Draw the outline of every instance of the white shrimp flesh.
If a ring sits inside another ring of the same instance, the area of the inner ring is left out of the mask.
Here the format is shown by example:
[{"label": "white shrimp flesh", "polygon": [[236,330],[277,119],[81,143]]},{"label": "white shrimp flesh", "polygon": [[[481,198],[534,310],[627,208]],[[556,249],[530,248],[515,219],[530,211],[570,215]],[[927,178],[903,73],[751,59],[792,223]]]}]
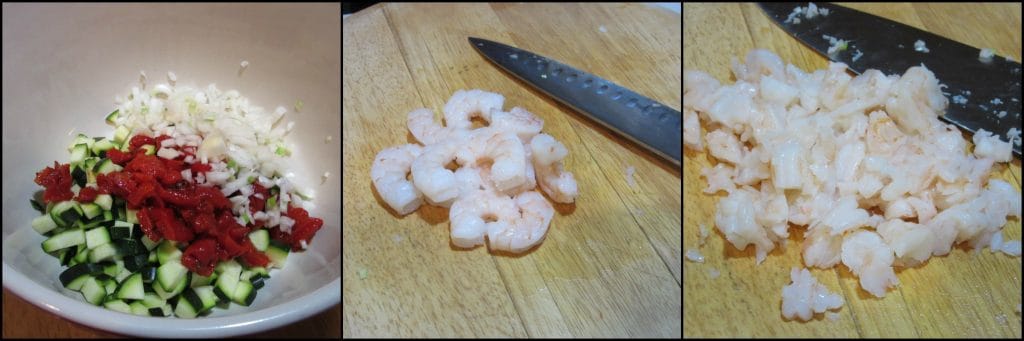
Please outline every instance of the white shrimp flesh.
[{"label": "white shrimp flesh", "polygon": [[422,153],[422,147],[413,143],[401,146],[386,148],[377,154],[371,168],[371,177],[375,187],[383,200],[400,215],[405,215],[416,210],[422,204],[422,195],[419,189],[406,178],[410,172],[412,164]]}]

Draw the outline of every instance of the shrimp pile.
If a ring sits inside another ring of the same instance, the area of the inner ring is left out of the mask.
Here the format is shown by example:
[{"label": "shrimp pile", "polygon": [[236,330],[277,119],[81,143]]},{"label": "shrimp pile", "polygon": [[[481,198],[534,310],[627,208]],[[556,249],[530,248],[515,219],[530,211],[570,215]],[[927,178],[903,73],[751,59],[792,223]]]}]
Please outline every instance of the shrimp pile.
[{"label": "shrimp pile", "polygon": [[[445,127],[435,120],[433,111],[425,108],[413,109],[407,116],[407,128],[420,144],[409,144],[387,148],[377,154],[371,169],[371,177],[374,185],[384,202],[400,215],[406,215],[415,211],[424,203],[449,208],[450,236],[453,246],[471,248],[482,245],[487,241],[490,249],[521,253],[540,243],[544,238],[554,214],[554,207],[536,190],[537,186],[555,202],[572,204],[579,194],[574,175],[562,167],[569,150],[550,135],[542,133],[543,120],[523,108],[515,107],[503,112],[504,96],[480,90],[458,90],[443,108]],[[473,129],[474,116],[488,122],[487,126]]]},{"label": "shrimp pile", "polygon": [[701,171],[708,182],[706,194],[727,193],[717,204],[715,223],[730,244],[741,250],[753,244],[758,265],[776,245],[786,240],[792,228],[803,229],[802,254],[805,266],[826,269],[842,264],[857,276],[862,289],[880,298],[899,281],[893,267],[909,267],[949,253],[953,244],[962,243],[975,248],[988,247],[993,239],[1002,244],[1002,229],[1008,216],[1021,217],[1021,195],[1008,182],[988,176],[996,163],[1011,160],[1011,143],[1020,143],[1017,127],[1006,133],[1010,143],[984,130],[974,134],[972,151],[956,126],[938,121],[948,103],[934,74],[924,66],[911,67],[902,75],[886,75],[874,69],[852,78],[843,63],[831,63],[827,69],[806,73],[766,50],[753,50],[747,55],[745,64],[733,59],[732,67],[737,83],[724,86],[705,72],[684,71],[684,145],[692,150],[709,152],[719,163]]}]

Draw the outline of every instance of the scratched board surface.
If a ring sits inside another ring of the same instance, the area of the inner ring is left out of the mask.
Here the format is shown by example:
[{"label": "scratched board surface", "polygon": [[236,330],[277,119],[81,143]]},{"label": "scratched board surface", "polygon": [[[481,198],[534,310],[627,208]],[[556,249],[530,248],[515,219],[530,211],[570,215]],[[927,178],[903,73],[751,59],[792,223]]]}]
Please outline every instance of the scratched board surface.
[{"label": "scratched board surface", "polygon": [[[781,315],[781,288],[790,283],[790,268],[803,266],[800,256],[801,228],[792,228],[788,246],[775,249],[760,266],[755,265],[753,246],[741,251],[726,242],[714,225],[715,204],[726,194],[707,195],[702,192],[708,186],[699,171],[716,163],[710,155],[686,150],[684,154],[684,249],[698,248],[699,225],[713,231],[701,250],[705,263],[684,263],[684,337],[1021,337],[1021,316],[1013,311],[1021,301],[1021,258],[991,253],[986,249],[980,252],[957,247],[947,256],[931,258],[924,266],[896,270],[900,284],[880,300],[861,289],[857,280],[844,265],[825,270],[815,268],[810,270],[813,276],[831,291],[842,295],[846,303],[839,311],[839,320],[831,321],[819,314],[809,322],[786,322]],[[684,4],[684,69],[704,70],[727,85],[735,81],[730,72],[730,56],[744,57],[751,48],[767,48],[803,70],[823,69],[828,65],[826,59],[792,38],[773,23],[754,4]],[[1021,4],[839,4],[901,22],[977,47],[991,47],[999,53],[1021,61]],[[1012,163],[994,166],[993,176],[1008,181],[1019,193],[1021,174],[1020,159],[1015,157]],[[1020,219],[1010,218],[1004,229],[1004,238],[1021,240]],[[712,270],[720,274],[712,279]]]},{"label": "scratched board surface", "polygon": [[[565,107],[492,65],[470,46],[466,37],[474,36],[526,49],[599,75],[677,109],[681,107],[681,16],[644,4],[387,4],[370,7],[343,20],[343,335],[347,337],[681,337],[681,225],[681,171]],[[485,247],[461,251],[450,246],[448,209],[429,206],[401,218],[384,204],[370,182],[370,168],[376,153],[385,148],[415,141],[406,128],[406,113],[418,107],[430,108],[440,121],[440,110],[456,90],[477,88],[505,95],[505,109],[521,106],[544,119],[544,131],[564,143],[569,151],[564,168],[573,172],[581,193],[574,204],[558,204],[546,238],[540,246],[516,256],[489,253]],[[631,183],[625,174],[628,166],[636,170]]]}]

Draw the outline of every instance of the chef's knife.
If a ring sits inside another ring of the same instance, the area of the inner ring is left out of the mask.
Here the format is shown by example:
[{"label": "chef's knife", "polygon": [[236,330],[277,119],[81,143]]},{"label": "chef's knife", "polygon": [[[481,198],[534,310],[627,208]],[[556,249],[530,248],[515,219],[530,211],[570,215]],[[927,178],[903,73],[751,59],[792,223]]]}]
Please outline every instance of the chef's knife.
[{"label": "chef's knife", "polygon": [[[986,62],[980,59],[978,49],[941,36],[890,20],[833,4],[823,4],[816,7],[828,9],[828,15],[816,15],[809,19],[805,14],[809,3],[760,3],[760,7],[781,27],[803,43],[834,61],[846,63],[851,70],[859,74],[869,69],[878,69],[884,73],[901,75],[912,66],[925,65],[945,86],[942,90],[951,101],[946,113],[939,118],[972,132],[983,129],[1008,140],[1006,134],[1012,127],[1021,130],[1021,64],[996,55]],[[831,54],[826,53],[832,44],[826,36],[849,41],[848,48]],[[1016,155],[1021,156],[1021,144],[1013,144]],[[797,6],[803,7],[803,13],[792,14]],[[923,43],[915,47],[917,40]]]},{"label": "chef's knife", "polygon": [[681,113],[671,108],[609,81],[559,62],[524,50],[488,40],[470,37],[469,42],[473,47],[498,66],[557,100],[638,144],[678,166],[681,159]]}]

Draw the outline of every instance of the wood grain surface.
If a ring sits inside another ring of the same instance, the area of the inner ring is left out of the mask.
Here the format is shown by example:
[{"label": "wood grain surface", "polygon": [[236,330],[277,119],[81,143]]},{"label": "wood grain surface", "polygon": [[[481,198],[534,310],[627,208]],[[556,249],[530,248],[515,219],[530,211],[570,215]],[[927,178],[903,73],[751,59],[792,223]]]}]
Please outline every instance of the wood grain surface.
[{"label": "wood grain surface", "polygon": [[[681,337],[681,168],[673,167],[506,74],[470,47],[466,37],[474,36],[520,47],[595,73],[677,109],[681,106],[681,54],[680,15],[640,4],[380,4],[357,13],[343,21],[343,207],[343,335],[351,337]],[[575,204],[558,204],[546,240],[522,255],[492,254],[483,246],[467,251],[453,248],[449,241],[448,209],[429,206],[400,218],[383,202],[370,181],[369,171],[375,154],[386,147],[416,142],[406,129],[406,113],[418,107],[432,108],[440,121],[440,109],[456,90],[477,88],[505,95],[505,109],[520,105],[545,120],[544,130],[566,145],[570,152],[564,166],[575,174],[581,193]],[[624,169],[635,166],[635,187],[628,185]]]},{"label": "wood grain surface", "polygon": [[[684,337],[950,337],[961,338],[992,337],[1021,338],[1021,316],[1013,311],[1021,301],[1021,258],[956,247],[949,255],[930,259],[925,266],[895,271],[901,283],[880,300],[861,289],[857,279],[843,266],[825,270],[814,268],[811,273],[831,291],[842,295],[846,303],[839,312],[840,320],[830,321],[819,315],[809,322],[786,322],[781,315],[781,288],[790,282],[791,267],[803,267],[800,255],[801,228],[793,228],[788,247],[776,248],[760,266],[755,265],[753,246],[742,251],[725,242],[714,223],[715,204],[724,194],[709,196],[702,192],[708,183],[700,176],[701,169],[715,164],[710,156],[688,150],[684,154],[684,248],[697,248],[699,227],[702,223],[714,232],[701,250],[706,259],[703,264],[687,262],[684,266]],[[773,23],[754,4],[683,4],[685,69],[704,70],[724,83],[735,82],[729,71],[730,56],[743,57],[752,48],[765,48],[773,51],[785,61],[806,70],[824,69],[828,61],[791,37]],[[841,4],[846,6],[894,20],[974,46],[994,48],[998,53],[1021,61],[1021,4]],[[1020,192],[1021,176],[1020,158],[1015,157],[1011,164],[994,166],[994,176],[1008,181]],[[1012,217],[1004,228],[1004,237],[1021,240],[1021,220]],[[713,279],[709,274],[712,269],[720,271],[721,276]]]},{"label": "wood grain surface", "polygon": [[[55,338],[59,339],[76,338],[128,338],[132,337],[97,329],[68,320],[35,306],[5,289],[3,293],[3,338]],[[293,323],[263,332],[235,337],[242,339],[265,338],[277,339],[288,338],[341,338],[339,322],[341,318],[341,304],[324,311]]]}]

